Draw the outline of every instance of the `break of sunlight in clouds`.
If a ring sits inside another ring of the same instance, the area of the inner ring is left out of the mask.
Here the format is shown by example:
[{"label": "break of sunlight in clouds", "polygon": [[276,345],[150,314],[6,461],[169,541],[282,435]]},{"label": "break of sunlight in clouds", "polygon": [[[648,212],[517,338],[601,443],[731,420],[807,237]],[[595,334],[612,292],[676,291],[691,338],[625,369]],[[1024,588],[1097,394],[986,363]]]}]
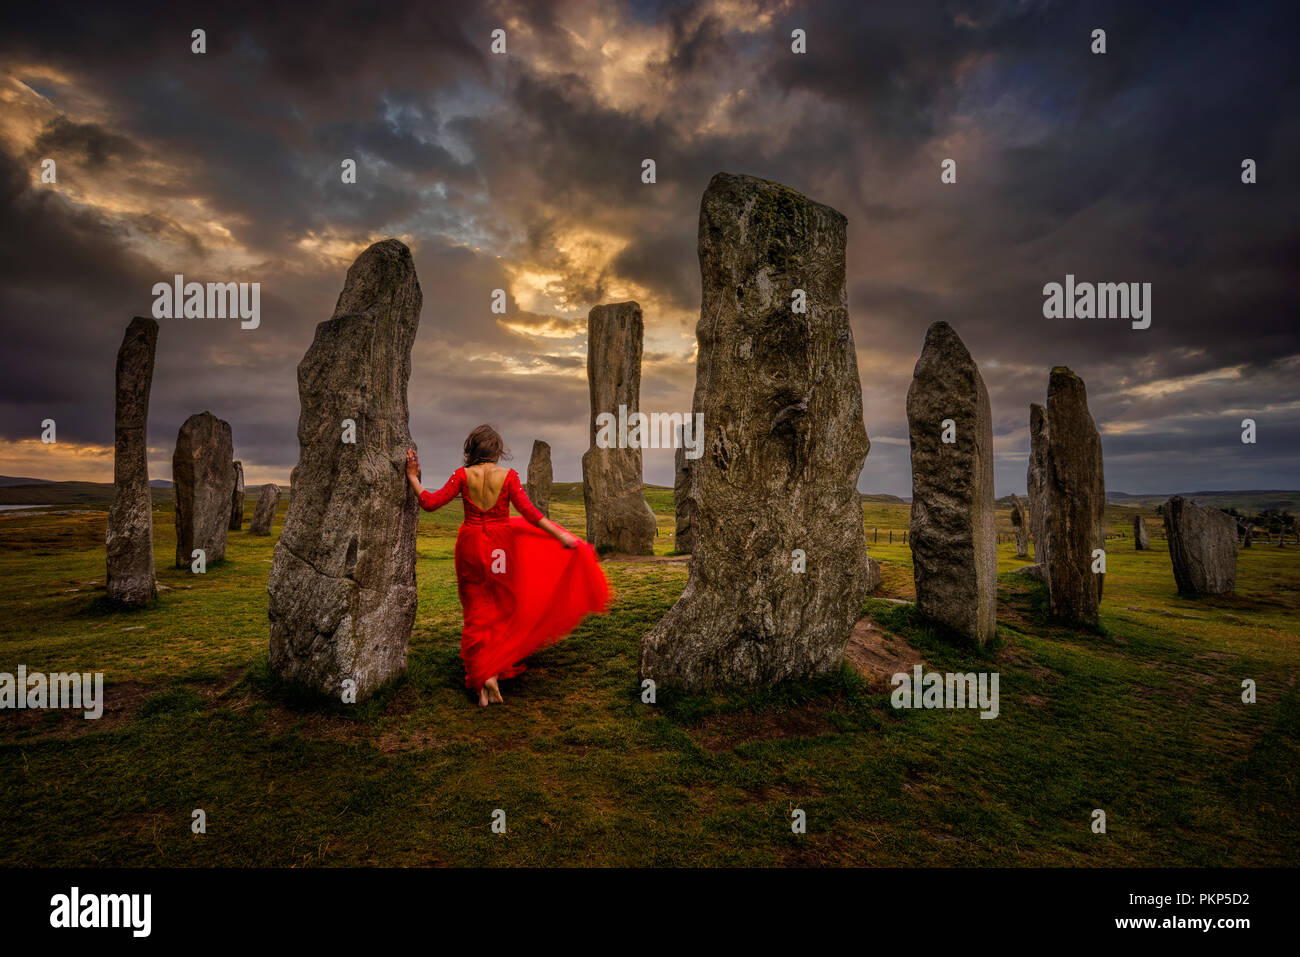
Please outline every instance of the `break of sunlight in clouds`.
[{"label": "break of sunlight in clouds", "polygon": [[297,240],[296,245],[303,253],[312,257],[318,265],[334,269],[341,269],[345,276],[347,269],[365,249],[376,242],[389,238],[397,238],[409,245],[413,242],[411,237],[402,235],[394,237],[378,233],[372,233],[363,238],[339,234],[328,231],[321,233],[309,230]]},{"label": "break of sunlight in clouds", "polygon": [[1157,398],[1182,392],[1212,383],[1234,380],[1240,380],[1244,366],[1239,365],[1182,377],[1158,380],[1140,385],[1128,387],[1127,393],[1138,398]]}]

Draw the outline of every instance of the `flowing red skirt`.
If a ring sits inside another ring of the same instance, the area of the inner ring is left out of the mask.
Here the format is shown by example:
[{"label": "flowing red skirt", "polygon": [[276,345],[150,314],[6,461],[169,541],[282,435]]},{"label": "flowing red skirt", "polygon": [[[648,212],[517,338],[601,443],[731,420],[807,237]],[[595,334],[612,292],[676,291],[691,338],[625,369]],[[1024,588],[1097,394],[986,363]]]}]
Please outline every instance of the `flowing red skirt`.
[{"label": "flowing red skirt", "polygon": [[511,517],[507,523],[463,524],[459,530],[454,556],[464,620],[461,653],[466,671],[466,687],[476,692],[491,676],[512,677],[524,671],[523,659],[567,636],[587,614],[605,612],[609,603],[609,588],[592,546],[582,541],[573,549],[565,549],[553,536],[518,517]]}]

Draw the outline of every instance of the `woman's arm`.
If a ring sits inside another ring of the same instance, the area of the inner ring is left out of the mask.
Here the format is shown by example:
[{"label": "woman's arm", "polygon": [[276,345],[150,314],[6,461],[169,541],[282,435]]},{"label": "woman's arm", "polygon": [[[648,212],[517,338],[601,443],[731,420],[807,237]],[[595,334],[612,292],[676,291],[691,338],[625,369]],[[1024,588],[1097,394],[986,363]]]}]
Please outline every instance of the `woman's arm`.
[{"label": "woman's arm", "polygon": [[443,487],[436,492],[431,492],[423,488],[419,480],[420,468],[418,457],[414,449],[407,449],[406,473],[408,481],[415,492],[422,508],[428,511],[434,511],[451,501],[460,490],[461,470],[456,470]]},{"label": "woman's arm", "polygon": [[577,538],[545,517],[528,498],[515,471],[511,470],[506,483],[511,502],[526,520],[551,534],[567,548],[575,548],[578,542]]},{"label": "woman's arm", "polygon": [[547,518],[543,517],[537,524],[556,538],[567,548],[575,548],[578,542],[577,538],[554,523]]}]

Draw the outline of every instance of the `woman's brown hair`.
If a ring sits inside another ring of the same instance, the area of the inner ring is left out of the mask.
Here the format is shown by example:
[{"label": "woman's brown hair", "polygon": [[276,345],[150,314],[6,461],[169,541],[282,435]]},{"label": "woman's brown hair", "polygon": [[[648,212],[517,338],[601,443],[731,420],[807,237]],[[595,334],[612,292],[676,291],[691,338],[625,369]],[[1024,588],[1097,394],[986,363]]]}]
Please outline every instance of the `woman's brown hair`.
[{"label": "woman's brown hair", "polygon": [[466,467],[488,462],[495,462],[502,458],[509,460],[511,456],[510,450],[506,447],[498,432],[491,425],[483,424],[474,429],[467,438],[464,444],[464,458]]}]

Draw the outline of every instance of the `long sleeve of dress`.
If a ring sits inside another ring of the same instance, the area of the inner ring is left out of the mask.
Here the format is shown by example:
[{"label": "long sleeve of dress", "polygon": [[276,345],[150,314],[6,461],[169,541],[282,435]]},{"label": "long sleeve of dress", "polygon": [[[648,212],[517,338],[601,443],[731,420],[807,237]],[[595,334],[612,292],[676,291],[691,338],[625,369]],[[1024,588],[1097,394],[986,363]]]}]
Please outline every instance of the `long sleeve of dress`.
[{"label": "long sleeve of dress", "polygon": [[507,479],[507,487],[511,503],[522,516],[532,525],[537,526],[545,516],[528,498],[522,487],[517,473],[512,468]]},{"label": "long sleeve of dress", "polygon": [[443,486],[437,492],[432,492],[427,489],[423,490],[419,497],[419,504],[425,511],[434,511],[450,502],[462,489],[464,474],[462,469],[457,469]]}]

